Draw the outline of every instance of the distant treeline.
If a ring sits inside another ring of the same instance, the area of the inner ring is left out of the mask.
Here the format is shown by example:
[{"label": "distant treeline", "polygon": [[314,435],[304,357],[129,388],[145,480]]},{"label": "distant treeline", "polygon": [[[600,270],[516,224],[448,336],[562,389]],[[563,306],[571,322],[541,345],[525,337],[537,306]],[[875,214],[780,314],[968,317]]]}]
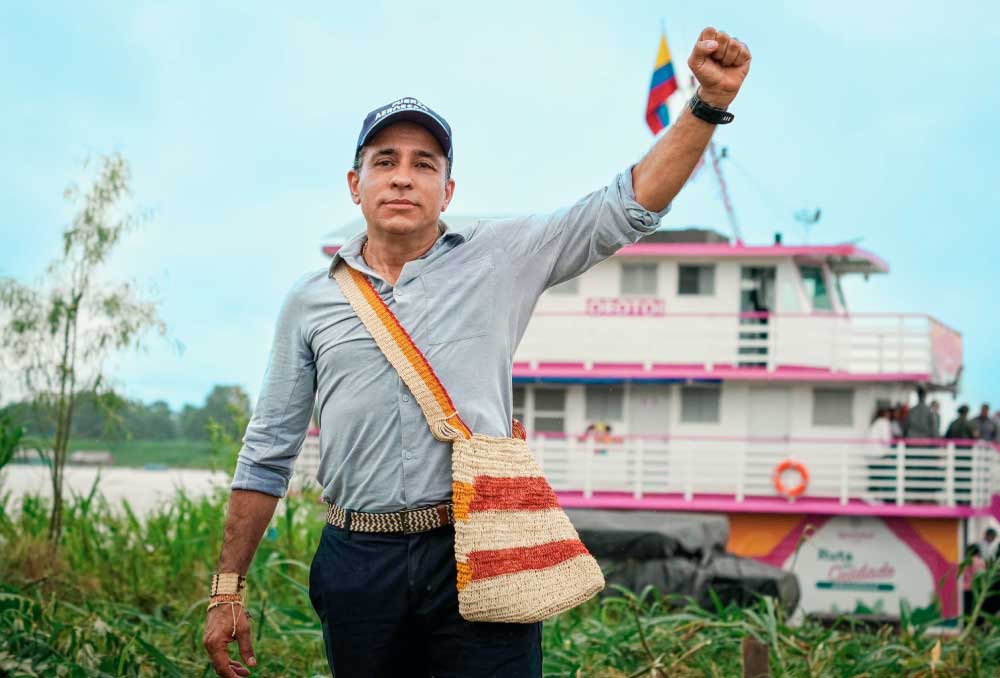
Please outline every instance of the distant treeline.
[{"label": "distant treeline", "polygon": [[[164,400],[149,403],[121,398],[114,394],[78,393],[75,403],[72,431],[73,438],[122,440],[120,439],[159,440],[183,439],[196,441],[209,439],[208,426],[210,420],[234,429],[234,412],[248,417],[250,410],[250,399],[241,386],[215,385],[201,406],[186,405],[178,412],[174,412]],[[29,402],[19,402],[0,408],[0,415],[7,414],[15,424],[23,426],[28,436],[51,436],[54,432],[55,413],[51,407]],[[237,438],[242,437],[243,431],[231,430],[231,434]]]}]

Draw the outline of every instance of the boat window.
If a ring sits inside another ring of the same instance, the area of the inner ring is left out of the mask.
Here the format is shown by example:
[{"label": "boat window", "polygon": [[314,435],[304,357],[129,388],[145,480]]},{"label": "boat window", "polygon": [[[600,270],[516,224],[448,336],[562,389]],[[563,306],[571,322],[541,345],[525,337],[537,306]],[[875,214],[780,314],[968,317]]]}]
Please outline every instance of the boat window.
[{"label": "boat window", "polygon": [[546,432],[565,433],[565,412],[566,392],[565,388],[535,388],[534,393],[534,405],[533,428],[534,432]]},{"label": "boat window", "polygon": [[853,415],[854,393],[853,389],[833,388],[813,388],[813,426],[829,426],[848,427],[853,426]]},{"label": "boat window", "polygon": [[832,303],[827,287],[822,267],[818,266],[800,265],[799,269],[806,292],[807,296],[811,299],[813,310],[826,311],[833,310]]},{"label": "boat window", "polygon": [[576,277],[558,284],[548,289],[551,294],[562,295],[574,295],[578,293],[579,289],[579,277]]},{"label": "boat window", "polygon": [[715,384],[700,384],[696,385],[681,386],[681,423],[718,423],[720,419],[720,386]]},{"label": "boat window", "polygon": [[586,397],[585,417],[589,422],[604,421],[623,421],[624,386],[620,384],[587,384],[585,393]]},{"label": "boat window", "polygon": [[714,281],[715,265],[680,265],[678,269],[678,295],[714,295]]},{"label": "boat window", "polygon": [[653,263],[622,263],[621,268],[621,295],[657,295],[657,265]]}]

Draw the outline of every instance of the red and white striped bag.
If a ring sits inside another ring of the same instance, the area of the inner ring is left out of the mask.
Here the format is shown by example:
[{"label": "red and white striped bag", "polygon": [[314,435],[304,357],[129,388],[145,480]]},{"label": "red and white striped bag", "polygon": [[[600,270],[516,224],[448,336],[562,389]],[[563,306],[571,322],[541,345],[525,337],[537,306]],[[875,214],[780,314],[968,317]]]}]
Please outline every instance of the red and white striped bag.
[{"label": "red and white striped bag", "polygon": [[332,273],[350,304],[419,404],[436,439],[452,443],[453,498],[455,521],[455,548],[459,610],[464,619],[475,621],[531,623],[543,620],[579,605],[600,592],[606,584],[599,566],[581,541],[524,440],[524,429],[514,421],[515,439],[473,434],[462,420],[433,369],[365,276],[340,261]]}]

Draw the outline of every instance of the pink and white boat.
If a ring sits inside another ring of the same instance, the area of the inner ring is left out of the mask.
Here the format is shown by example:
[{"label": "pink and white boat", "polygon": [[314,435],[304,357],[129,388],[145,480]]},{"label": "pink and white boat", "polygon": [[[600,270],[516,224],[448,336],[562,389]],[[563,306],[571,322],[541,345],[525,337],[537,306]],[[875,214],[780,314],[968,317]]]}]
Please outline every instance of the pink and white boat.
[{"label": "pink and white boat", "polygon": [[[869,610],[895,616],[903,600],[914,608],[937,604],[945,617],[957,614],[961,600],[955,579],[971,522],[1000,514],[1000,457],[993,446],[969,441],[870,439],[868,426],[878,402],[909,402],[918,384],[933,392],[953,392],[962,370],[962,335],[925,313],[852,313],[842,291],[841,278],[888,273],[887,263],[855,245],[743,245],[708,230],[659,231],[541,297],[513,363],[515,417],[523,421],[533,449],[565,507],[723,513],[730,519],[728,551],[797,572],[805,612]],[[299,463],[304,471],[312,462],[304,452]],[[464,219],[453,219],[448,225],[461,230]],[[340,243],[332,242],[323,249],[331,255]]]}]

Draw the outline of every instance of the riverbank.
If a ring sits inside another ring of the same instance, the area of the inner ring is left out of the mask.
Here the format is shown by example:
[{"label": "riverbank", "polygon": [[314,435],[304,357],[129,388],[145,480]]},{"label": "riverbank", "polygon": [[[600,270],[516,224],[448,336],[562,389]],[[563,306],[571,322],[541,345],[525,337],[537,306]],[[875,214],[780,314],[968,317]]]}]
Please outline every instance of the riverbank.
[{"label": "riverbank", "polygon": [[[0,514],[0,675],[93,675],[184,678],[211,674],[201,642],[207,597],[206,584],[216,568],[226,510],[225,495],[209,491],[216,478],[181,472],[108,473],[108,482],[127,498],[172,487],[171,482],[189,482],[188,490],[209,492],[197,499],[179,495],[172,504],[154,504],[141,521],[99,502],[69,499],[61,548],[54,555],[47,545],[47,502],[26,498],[20,515]],[[740,643],[749,635],[771,648],[771,675],[789,678],[866,676],[870,678],[988,676],[1000,672],[1000,627],[992,616],[962,635],[939,638],[928,633],[935,620],[920,620],[908,614],[899,628],[870,629],[843,619],[829,626],[809,619],[793,624],[773,599],[765,598],[745,610],[718,605],[709,611],[648,590],[639,597],[615,591],[546,622],[543,628],[543,669],[545,676],[603,678],[650,675],[654,663],[664,675],[691,678],[717,678],[740,675]],[[310,564],[323,528],[323,512],[314,495],[289,497],[276,512],[274,529],[267,531],[249,568],[248,606],[253,614],[258,676],[328,676],[320,623],[309,599]],[[73,484],[85,481],[95,469],[73,469]],[[19,483],[25,481],[24,469],[16,469]],[[132,492],[122,486],[134,480]]]}]

